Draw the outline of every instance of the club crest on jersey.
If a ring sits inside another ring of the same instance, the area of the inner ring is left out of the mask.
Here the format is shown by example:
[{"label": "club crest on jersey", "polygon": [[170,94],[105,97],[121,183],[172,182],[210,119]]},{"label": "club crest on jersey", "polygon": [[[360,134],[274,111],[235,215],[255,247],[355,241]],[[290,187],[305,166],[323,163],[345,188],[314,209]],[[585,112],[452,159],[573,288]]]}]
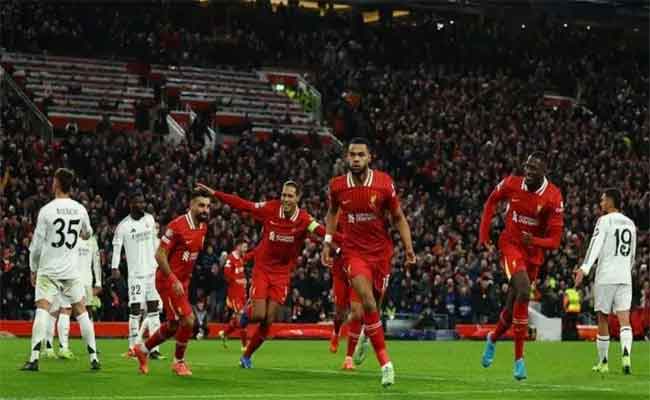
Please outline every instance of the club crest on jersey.
[{"label": "club crest on jersey", "polygon": [[543,205],[539,205],[538,203],[536,212],[538,215],[541,211],[543,207],[541,206]]},{"label": "club crest on jersey", "polygon": [[373,193],[370,198],[370,206],[372,209],[376,209],[376,206],[377,194]]}]

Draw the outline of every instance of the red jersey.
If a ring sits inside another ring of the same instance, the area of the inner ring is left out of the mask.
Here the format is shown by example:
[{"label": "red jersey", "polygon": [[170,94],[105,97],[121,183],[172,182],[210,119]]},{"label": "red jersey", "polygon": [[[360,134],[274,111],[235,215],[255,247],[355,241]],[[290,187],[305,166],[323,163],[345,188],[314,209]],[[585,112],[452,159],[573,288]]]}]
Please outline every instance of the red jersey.
[{"label": "red jersey", "polygon": [[388,175],[382,172],[369,169],[365,182],[361,186],[356,186],[351,173],[333,178],[329,185],[329,194],[331,207],[340,209],[339,221],[343,222],[342,227],[343,237],[342,250],[345,255],[358,255],[364,257],[385,259],[392,257],[393,245],[389,232],[388,212],[393,212],[399,208],[400,204],[392,178]]},{"label": "red jersey", "polygon": [[302,249],[308,233],[312,232],[320,236],[324,236],[325,228],[317,222],[305,211],[297,208],[292,215],[284,215],[281,201],[277,200],[254,203],[223,192],[215,192],[215,197],[238,210],[251,213],[254,219],[263,224],[262,239],[255,249],[255,268],[264,270],[270,273],[288,275],[295,266]]},{"label": "red jersey", "polygon": [[[194,266],[199,254],[203,247],[208,225],[201,223],[197,228],[194,224],[189,213],[179,216],[168,224],[165,234],[161,238],[160,246],[167,251],[169,263],[171,270],[178,279],[185,285],[189,284]],[[157,280],[164,280],[163,272],[159,269],[157,272]]]},{"label": "red jersey", "polygon": [[[509,176],[500,182],[491,194],[486,202],[481,220],[479,243],[486,243],[489,239],[491,223],[497,204],[502,201],[507,201],[507,206],[505,218],[505,228],[501,234],[499,242],[514,245],[523,250],[532,264],[541,265],[544,260],[544,249],[555,249],[559,247],[563,230],[564,220],[563,214],[564,208],[562,195],[559,189],[545,178],[541,187],[535,192],[528,191],[524,178],[519,176]],[[521,242],[523,232],[530,232],[533,238],[530,246],[524,246]]]},{"label": "red jersey", "polygon": [[233,251],[228,257],[224,269],[224,276],[227,283],[229,292],[245,292],[247,283],[245,273],[245,264],[254,257],[254,252],[248,252],[243,257],[238,255]]}]

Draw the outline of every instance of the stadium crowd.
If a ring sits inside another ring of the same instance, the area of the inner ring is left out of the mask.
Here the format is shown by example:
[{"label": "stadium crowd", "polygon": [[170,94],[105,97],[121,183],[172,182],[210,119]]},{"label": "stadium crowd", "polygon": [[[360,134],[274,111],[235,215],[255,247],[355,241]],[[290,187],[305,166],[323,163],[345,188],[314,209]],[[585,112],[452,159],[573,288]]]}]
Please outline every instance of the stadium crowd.
[{"label": "stadium crowd", "polygon": [[[178,21],[162,24],[151,13],[115,15],[115,43],[84,33],[92,25],[68,18],[40,27],[96,44],[101,54],[122,57],[142,56],[145,47],[151,60],[200,64],[259,63],[318,66],[310,78],[323,95],[328,120],[343,117],[342,137],[367,136],[375,143],[375,167],[393,174],[412,229],[419,263],[405,270],[399,239],[384,312],[390,317],[401,313],[419,316],[423,323],[435,324],[433,315],[446,315],[451,322],[495,322],[508,282],[498,265],[498,255],[477,248],[477,233],[483,202],[502,177],[518,169],[528,152],[542,149],[548,156],[549,178],[562,189],[567,210],[562,248],[550,254],[531,296],[540,301],[545,315],[561,316],[563,291],[572,285],[572,273],[585,251],[598,214],[599,187],[617,186],[624,192],[624,209],[639,227],[633,306],[650,305],[650,226],[650,158],[647,62],[632,45],[623,48],[627,36],[552,25],[548,20],[515,32],[495,22],[445,25],[427,19],[416,26],[370,27],[341,21],[340,17],[297,17],[283,7],[276,13],[245,12],[229,20],[228,39],[243,46],[228,59],[218,56],[211,32],[195,32]],[[27,264],[27,248],[38,210],[51,197],[46,189],[53,169],[67,164],[80,174],[77,197],[87,206],[96,231],[104,269],[101,320],[125,320],[127,314],[125,281],[110,279],[111,239],[114,226],[128,213],[126,194],[135,186],[144,190],[148,208],[162,227],[187,204],[188,191],[197,181],[256,200],[278,197],[282,181],[290,177],[304,185],[301,205],[321,221],[326,211],[325,189],[329,178],[344,169],[341,149],[307,147],[290,137],[279,136],[261,143],[245,132],[236,147],[218,148],[206,156],[191,151],[187,146],[170,147],[145,135],[72,135],[52,147],[16,122],[12,109],[4,109],[0,143],[3,179],[0,186],[1,318],[29,318],[33,304]],[[193,279],[192,301],[206,304],[211,321],[224,318],[225,285],[222,270],[226,255],[241,238],[256,243],[260,234],[253,223],[215,200],[205,249],[199,259]],[[283,317],[284,321],[315,322],[328,319],[332,313],[331,273],[320,264],[318,243],[309,241],[296,268]],[[37,32],[11,44],[18,50],[57,50],[56,36]],[[578,98],[579,106],[571,108],[545,103],[543,93],[549,89]],[[593,296],[588,286],[582,289],[585,318],[593,308]],[[352,104],[341,99],[343,91],[357,92],[362,102]],[[609,47],[611,52],[591,51],[596,48]],[[38,10],[57,11],[29,3]]]}]

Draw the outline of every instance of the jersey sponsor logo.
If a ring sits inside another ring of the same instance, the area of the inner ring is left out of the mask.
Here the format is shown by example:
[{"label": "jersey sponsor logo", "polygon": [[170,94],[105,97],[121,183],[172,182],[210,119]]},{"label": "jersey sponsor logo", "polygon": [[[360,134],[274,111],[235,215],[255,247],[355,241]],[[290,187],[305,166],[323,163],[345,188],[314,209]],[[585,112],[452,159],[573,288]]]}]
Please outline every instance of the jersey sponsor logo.
[{"label": "jersey sponsor logo", "polygon": [[266,204],[266,202],[258,202],[257,203],[256,202],[254,206],[256,209],[263,208]]},{"label": "jersey sponsor logo", "polygon": [[375,214],[371,213],[350,213],[352,214],[348,214],[348,223],[355,224],[353,223],[358,223],[371,221],[376,219],[377,218]]},{"label": "jersey sponsor logo", "polygon": [[195,261],[198,257],[198,252],[196,252],[184,251],[181,257],[181,260],[184,262],[188,262]]},{"label": "jersey sponsor logo", "polygon": [[516,212],[513,212],[513,214],[512,218],[515,223],[519,223],[524,225],[533,226],[537,226],[539,225],[539,221],[537,219],[521,215]]},{"label": "jersey sponsor logo", "polygon": [[295,239],[295,237],[291,235],[285,235],[277,234],[276,232],[272,231],[271,231],[269,235],[269,240],[275,242],[290,243],[294,243]]}]

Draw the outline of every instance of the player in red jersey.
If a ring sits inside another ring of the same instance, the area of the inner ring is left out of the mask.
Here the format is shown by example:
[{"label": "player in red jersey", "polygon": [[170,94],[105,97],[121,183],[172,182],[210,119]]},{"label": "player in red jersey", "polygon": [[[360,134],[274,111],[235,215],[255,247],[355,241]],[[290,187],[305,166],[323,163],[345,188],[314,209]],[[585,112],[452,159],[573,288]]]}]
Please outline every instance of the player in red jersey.
[{"label": "player in red jersey", "polygon": [[297,183],[293,181],[286,181],[282,188],[281,199],[255,203],[243,199],[237,196],[217,191],[201,184],[197,186],[209,192],[221,201],[241,212],[248,212],[259,222],[263,223],[262,239],[255,250],[251,289],[250,293],[252,309],[250,321],[259,323],[240,360],[241,368],[252,368],[251,356],[263,343],[277,314],[280,305],[284,304],[290,284],[290,274],[296,265],[308,233],[313,233],[321,236],[325,236],[325,229],[305,211],[298,208],[301,193]]},{"label": "player in red jersey", "polygon": [[172,369],[177,375],[188,376],[192,374],[185,362],[184,357],[188,342],[192,335],[195,320],[188,296],[188,291],[193,269],[199,253],[203,248],[209,216],[210,197],[207,192],[195,190],[191,195],[190,209],[187,213],[178,217],[169,223],[155,257],[159,267],[156,273],[156,287],[160,295],[167,321],[143,343],[136,345],[134,351],[140,364],[139,369],[144,374],[148,374],[148,351],[175,335],[176,339],[176,348]]},{"label": "player in red jersey", "polygon": [[527,375],[523,358],[524,352],[524,344],[528,327],[528,306],[531,284],[537,277],[540,266],[543,264],[545,251],[559,248],[564,225],[563,214],[563,199],[560,190],[546,178],[546,168],[543,152],[533,152],[524,164],[524,177],[511,175],[500,182],[492,192],[485,204],[480,226],[479,243],[492,252],[493,247],[490,237],[490,225],[498,203],[507,202],[505,221],[505,228],[500,236],[498,245],[501,256],[501,263],[510,281],[506,305],[502,311],[495,331],[488,334],[486,346],[482,359],[482,365],[487,368],[493,363],[496,341],[513,325],[515,353],[514,377],[518,380],[526,379]]},{"label": "player in red jersey", "polygon": [[416,260],[413,248],[409,224],[403,212],[391,177],[382,172],[369,169],[371,158],[369,143],[364,139],[353,139],[349,145],[347,155],[349,172],[345,175],[335,177],[330,181],[329,188],[330,203],[327,218],[327,234],[322,254],[324,263],[330,266],[332,262],[330,243],[337,228],[337,213],[345,222],[342,226],[344,240],[341,245],[342,249],[344,269],[352,287],[351,302],[363,304],[363,322],[355,318],[349,320],[348,327],[353,336],[359,334],[364,324],[366,334],[370,339],[382,370],[382,385],[387,386],[394,384],[394,370],[386,348],[383,329],[379,316],[377,300],[382,297],[389,280],[390,264],[393,253],[393,244],[388,230],[389,216],[400,234],[405,250],[406,264],[414,264]]},{"label": "player in red jersey", "polygon": [[223,342],[224,347],[228,348],[226,342],[229,334],[240,328],[240,336],[243,352],[246,345],[247,339],[247,331],[246,327],[240,325],[240,315],[247,301],[246,296],[247,281],[245,273],[245,264],[254,257],[254,251],[248,252],[248,245],[245,241],[237,245],[234,250],[228,257],[224,269],[224,276],[228,286],[226,304],[231,314],[229,323],[227,329],[219,331],[219,335]]}]

